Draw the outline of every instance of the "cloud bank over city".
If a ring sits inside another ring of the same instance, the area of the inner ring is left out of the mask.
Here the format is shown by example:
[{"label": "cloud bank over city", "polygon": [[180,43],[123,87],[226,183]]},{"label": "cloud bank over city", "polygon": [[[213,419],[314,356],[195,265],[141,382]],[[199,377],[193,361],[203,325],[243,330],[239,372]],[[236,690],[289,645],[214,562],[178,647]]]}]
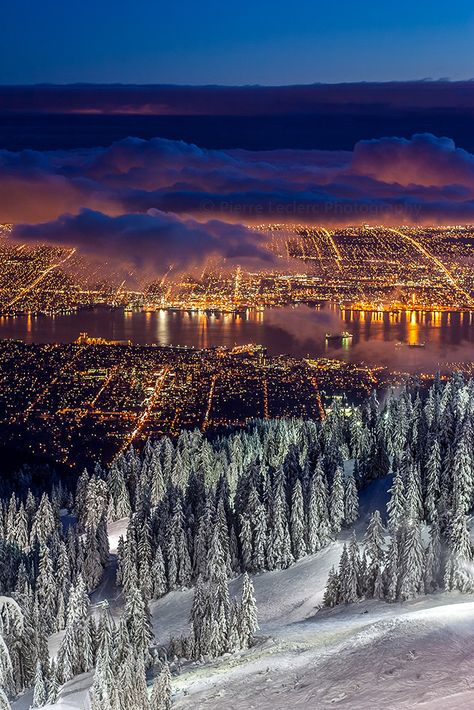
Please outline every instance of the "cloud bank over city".
[{"label": "cloud bank over city", "polygon": [[266,248],[262,235],[235,224],[212,220],[202,223],[153,210],[149,213],[112,216],[84,208],[78,215],[63,215],[54,221],[35,225],[24,225],[18,230],[22,239],[77,247],[87,256],[112,261],[116,259],[137,269],[159,272],[166,265],[173,266],[174,271],[193,268],[202,264],[209,258],[217,256],[231,266],[241,265],[250,269],[255,266],[274,266],[277,258]]},{"label": "cloud bank over city", "polygon": [[244,227],[265,222],[277,222],[334,225],[357,224],[444,224],[474,221],[474,155],[456,146],[450,139],[422,133],[409,139],[387,138],[357,142],[353,151],[278,150],[274,151],[206,150],[177,140],[128,138],[104,148],[49,152],[28,151],[0,151],[0,190],[3,198],[0,210],[0,221],[15,223],[14,237],[23,240],[69,244],[97,254],[124,254],[138,267],[140,261],[179,261],[184,268],[210,255],[262,265],[272,264],[260,234]]}]

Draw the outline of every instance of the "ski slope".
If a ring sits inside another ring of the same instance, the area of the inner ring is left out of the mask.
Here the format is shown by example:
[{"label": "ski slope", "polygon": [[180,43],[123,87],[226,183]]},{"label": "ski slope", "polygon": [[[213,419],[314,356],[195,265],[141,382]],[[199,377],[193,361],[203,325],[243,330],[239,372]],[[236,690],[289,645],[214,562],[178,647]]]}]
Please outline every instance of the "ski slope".
[{"label": "ski slope", "polygon": [[[252,649],[208,663],[184,663],[180,669],[173,669],[173,708],[177,710],[283,710],[294,708],[321,710],[335,707],[349,710],[399,710],[415,708],[426,710],[455,710],[474,707],[474,597],[453,593],[436,594],[405,603],[389,604],[372,600],[328,610],[320,608],[329,569],[338,564],[344,541],[351,535],[347,530],[340,539],[314,555],[304,558],[287,570],[263,573],[253,577],[260,627],[257,643]],[[151,605],[157,644],[166,644],[170,637],[188,632],[193,591],[172,592]],[[59,702],[47,710],[89,710],[88,689],[91,683],[91,673],[73,679],[63,687]],[[361,533],[372,509],[382,507],[389,483],[377,480],[364,494],[357,531]],[[111,606],[114,613],[119,611],[120,601],[113,587],[113,563],[92,601],[112,595]],[[112,547],[126,526],[126,521],[119,521],[110,528]],[[13,704],[14,710],[27,710],[31,701],[31,694]],[[240,577],[231,583],[231,593],[239,594],[241,582]]]},{"label": "ski slope", "polygon": [[[458,594],[439,594],[402,604],[368,601],[329,610],[316,610],[323,594],[327,570],[339,556],[342,544],[338,542],[284,571],[267,573],[254,577],[255,590],[260,612],[260,631],[257,645],[248,651],[205,664],[185,664],[173,680],[174,708],[182,710],[210,709],[243,710],[280,710],[296,707],[318,710],[335,707],[353,710],[419,708],[434,710],[474,707],[474,599]],[[153,605],[154,624],[158,642],[164,642],[171,636],[187,629],[192,593],[188,591],[169,594]],[[90,673],[76,678],[63,688],[60,702],[48,710],[76,710],[89,708],[87,690],[91,682]],[[29,707],[20,701],[13,706],[18,710]]]},{"label": "ski slope", "polygon": [[339,707],[353,710],[419,708],[441,709],[446,708],[474,707],[474,601],[445,595],[402,606],[375,602],[355,604],[345,608],[321,612],[312,618],[283,625],[281,633],[242,656],[224,660],[210,667],[192,668],[175,680],[175,707],[180,709],[213,708],[276,710],[297,707],[312,709]]}]

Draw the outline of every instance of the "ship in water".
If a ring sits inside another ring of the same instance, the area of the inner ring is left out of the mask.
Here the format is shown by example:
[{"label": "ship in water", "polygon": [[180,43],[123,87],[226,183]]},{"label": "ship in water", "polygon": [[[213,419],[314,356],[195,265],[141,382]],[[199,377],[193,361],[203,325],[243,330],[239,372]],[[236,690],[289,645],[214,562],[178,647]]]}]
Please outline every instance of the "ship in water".
[{"label": "ship in water", "polygon": [[345,341],[353,338],[353,334],[347,331],[344,331],[340,333],[326,333],[325,338],[327,343],[328,342],[335,342]]},{"label": "ship in water", "polygon": [[410,343],[408,344],[409,348],[424,348],[426,347],[426,343],[424,342],[417,342],[413,343]]}]

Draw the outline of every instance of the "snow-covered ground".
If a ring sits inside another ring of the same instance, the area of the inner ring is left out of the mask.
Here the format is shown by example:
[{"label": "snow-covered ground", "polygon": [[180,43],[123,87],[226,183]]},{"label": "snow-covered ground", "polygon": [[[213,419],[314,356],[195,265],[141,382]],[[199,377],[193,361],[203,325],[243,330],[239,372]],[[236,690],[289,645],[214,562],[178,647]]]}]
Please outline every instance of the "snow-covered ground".
[{"label": "snow-covered ground", "polygon": [[[366,601],[329,610],[319,609],[330,567],[338,563],[343,543],[343,538],[313,556],[305,558],[287,570],[266,573],[253,577],[259,613],[260,628],[258,643],[248,651],[205,664],[185,664],[173,681],[175,710],[267,710],[345,708],[352,710],[397,710],[412,708],[427,710],[455,710],[474,707],[474,597],[457,594],[438,594],[403,604]],[[170,593],[152,605],[155,634],[158,643],[165,643],[170,637],[187,631],[192,591]],[[74,679],[62,689],[60,702],[48,710],[80,710],[90,708],[87,693],[91,678],[89,674]],[[379,507],[387,489],[386,482],[376,481],[362,502],[362,517],[366,519],[374,507]],[[94,594],[94,600],[111,592],[111,581],[106,574],[103,586]],[[125,521],[119,521],[110,531],[115,541],[124,528]],[[14,704],[14,710],[24,710],[29,704],[27,696]],[[231,584],[231,592],[238,594],[241,582],[239,578]]]},{"label": "snow-covered ground", "polygon": [[[356,710],[419,708],[434,710],[474,707],[474,598],[455,594],[432,595],[409,603],[389,605],[383,602],[362,602],[346,607],[318,611],[329,567],[339,558],[342,543],[335,543],[316,555],[304,559],[286,571],[267,573],[254,577],[255,590],[260,612],[260,636],[258,644],[250,651],[207,664],[189,664],[173,679],[175,709],[278,710],[295,707],[321,709],[335,706]],[[192,592],[174,592],[152,605],[157,641],[162,642],[186,629]],[[74,710],[89,708],[87,689],[91,681],[90,675],[76,678],[65,686],[55,710]],[[28,705],[16,703],[15,710]]]},{"label": "snow-covered ground", "polygon": [[281,634],[255,648],[243,657],[224,660],[210,668],[193,669],[176,679],[175,708],[218,708],[276,710],[295,707],[314,708],[329,708],[335,705],[353,710],[418,708],[474,708],[474,601],[444,596],[402,606],[391,606],[381,603],[360,603],[347,608],[320,613],[314,618],[284,626]]}]

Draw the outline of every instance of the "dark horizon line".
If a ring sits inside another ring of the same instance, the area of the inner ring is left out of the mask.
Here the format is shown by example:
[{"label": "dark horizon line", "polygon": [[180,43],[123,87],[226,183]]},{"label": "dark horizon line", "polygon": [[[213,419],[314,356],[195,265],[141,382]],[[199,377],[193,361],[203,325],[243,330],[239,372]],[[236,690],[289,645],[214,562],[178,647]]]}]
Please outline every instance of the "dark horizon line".
[{"label": "dark horizon line", "polygon": [[212,83],[140,82],[92,82],[86,81],[64,82],[52,82],[16,83],[0,83],[0,89],[22,88],[44,88],[105,87],[118,87],[129,88],[133,87],[144,88],[206,88],[243,89],[257,88],[262,89],[326,87],[353,86],[381,86],[407,84],[446,84],[450,85],[459,84],[474,84],[474,76],[466,79],[451,79],[447,77],[425,77],[410,79],[391,79],[384,81],[363,80],[330,82],[319,81],[309,82],[297,82],[289,84],[272,84],[250,83],[232,84]]}]

